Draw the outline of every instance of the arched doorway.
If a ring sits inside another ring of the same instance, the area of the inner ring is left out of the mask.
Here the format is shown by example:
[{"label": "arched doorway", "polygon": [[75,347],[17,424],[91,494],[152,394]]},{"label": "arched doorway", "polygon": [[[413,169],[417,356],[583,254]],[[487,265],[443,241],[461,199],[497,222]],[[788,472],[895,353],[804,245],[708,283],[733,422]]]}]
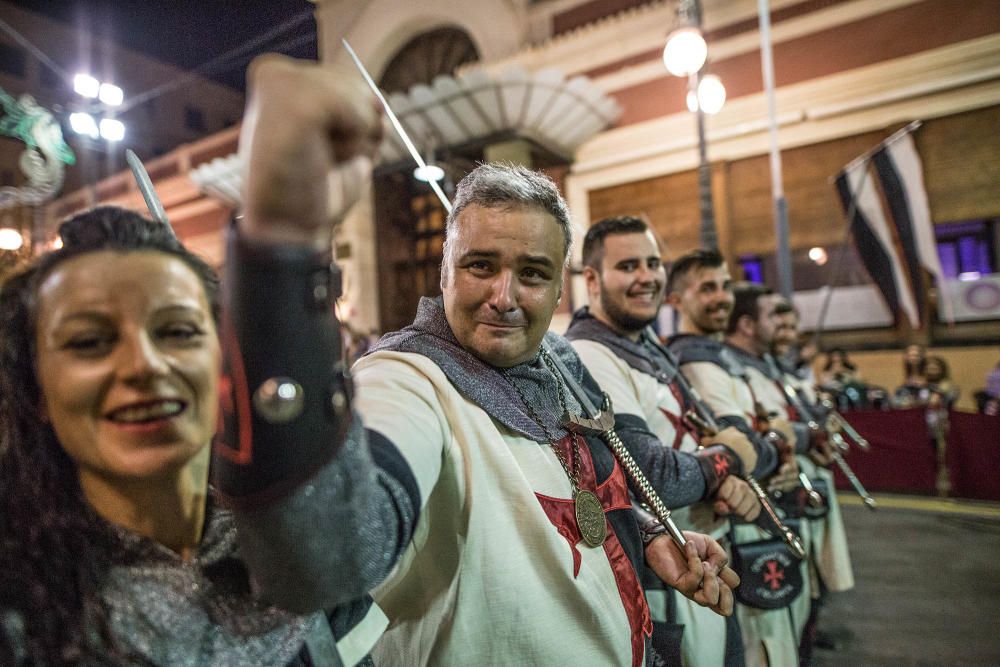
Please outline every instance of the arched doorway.
[{"label": "arched doorway", "polygon": [[[380,297],[380,319],[383,331],[393,331],[411,323],[420,296],[433,296],[439,293],[440,270],[446,213],[427,184],[417,181],[412,174],[413,164],[384,165],[376,170],[374,179],[376,240]],[[461,66],[479,60],[479,53],[468,34],[457,27],[441,27],[420,34],[402,47],[390,61],[378,84],[385,93],[403,92],[420,83],[429,84],[439,75],[452,75]],[[474,166],[474,161],[450,159],[446,189],[450,196],[452,184]],[[412,137],[420,150],[434,151],[427,137]]]}]

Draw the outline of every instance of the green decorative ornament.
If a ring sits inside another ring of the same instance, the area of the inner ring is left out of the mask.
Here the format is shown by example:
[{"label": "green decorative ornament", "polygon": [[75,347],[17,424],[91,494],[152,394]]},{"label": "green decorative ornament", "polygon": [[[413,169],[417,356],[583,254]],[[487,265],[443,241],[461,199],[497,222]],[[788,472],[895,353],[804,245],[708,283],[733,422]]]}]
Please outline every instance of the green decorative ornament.
[{"label": "green decorative ornament", "polygon": [[19,166],[27,178],[27,185],[20,187],[0,187],[0,210],[21,205],[38,205],[52,199],[64,183],[64,164],[75,164],[75,155],[63,138],[61,127],[50,111],[37,104],[32,96],[25,94],[16,99],[0,87],[0,102],[4,114],[0,119],[0,134],[21,140],[27,147],[20,157]]}]

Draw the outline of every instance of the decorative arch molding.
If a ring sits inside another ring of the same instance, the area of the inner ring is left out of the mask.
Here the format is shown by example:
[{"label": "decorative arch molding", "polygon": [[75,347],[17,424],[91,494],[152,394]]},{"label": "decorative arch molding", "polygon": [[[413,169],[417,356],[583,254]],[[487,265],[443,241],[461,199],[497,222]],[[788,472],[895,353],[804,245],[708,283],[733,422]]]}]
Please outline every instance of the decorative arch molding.
[{"label": "decorative arch molding", "polygon": [[[476,47],[482,61],[489,62],[513,54],[523,45],[527,31],[526,1],[508,0],[478,3],[474,11],[470,11],[468,2],[461,0],[423,0],[419,2],[401,3],[396,0],[318,0],[316,9],[324,62],[349,64],[349,60],[341,45],[341,39],[346,37],[360,56],[374,78],[379,79],[395,54],[410,41],[425,32],[442,27],[455,27],[467,33]],[[352,14],[353,21],[344,19]]]},{"label": "decorative arch molding", "polygon": [[459,68],[479,61],[479,54],[469,35],[463,29],[453,26],[444,26],[422,33],[408,42],[395,54],[378,80],[379,88],[387,95],[394,93],[407,93],[414,85],[421,84],[430,85],[438,75],[453,75]]}]

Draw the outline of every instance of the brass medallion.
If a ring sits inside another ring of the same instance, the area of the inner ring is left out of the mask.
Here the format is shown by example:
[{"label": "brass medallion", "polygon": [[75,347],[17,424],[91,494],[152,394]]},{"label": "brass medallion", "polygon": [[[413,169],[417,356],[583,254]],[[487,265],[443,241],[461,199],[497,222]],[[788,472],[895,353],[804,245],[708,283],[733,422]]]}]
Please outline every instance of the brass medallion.
[{"label": "brass medallion", "polygon": [[590,547],[598,547],[604,543],[607,533],[606,520],[602,505],[594,493],[581,489],[575,496],[575,516],[583,541]]}]

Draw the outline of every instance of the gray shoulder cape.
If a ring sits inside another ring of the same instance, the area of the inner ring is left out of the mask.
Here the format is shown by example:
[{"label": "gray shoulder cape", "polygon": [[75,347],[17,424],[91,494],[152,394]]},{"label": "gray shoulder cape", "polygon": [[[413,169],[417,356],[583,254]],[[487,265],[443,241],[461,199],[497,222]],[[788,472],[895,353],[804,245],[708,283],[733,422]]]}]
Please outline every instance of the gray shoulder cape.
[{"label": "gray shoulder cape", "polygon": [[[473,402],[508,429],[538,442],[548,442],[549,438],[529,413],[523,399],[507,378],[514,378],[538,415],[549,424],[559,424],[564,410],[558,401],[556,380],[537,356],[531,360],[502,371],[479,359],[460,345],[447,321],[442,300],[424,297],[420,300],[414,322],[401,330],[387,334],[373,347],[369,354],[381,351],[394,351],[420,354],[432,360],[438,365],[462,396]],[[563,337],[547,332],[545,339],[548,349],[560,358],[576,379],[584,387],[594,405],[601,405],[601,392],[596,383],[585,370],[576,352]],[[567,407],[579,413],[580,407],[570,393],[566,392]],[[551,430],[559,439],[568,434],[560,425]]]}]

